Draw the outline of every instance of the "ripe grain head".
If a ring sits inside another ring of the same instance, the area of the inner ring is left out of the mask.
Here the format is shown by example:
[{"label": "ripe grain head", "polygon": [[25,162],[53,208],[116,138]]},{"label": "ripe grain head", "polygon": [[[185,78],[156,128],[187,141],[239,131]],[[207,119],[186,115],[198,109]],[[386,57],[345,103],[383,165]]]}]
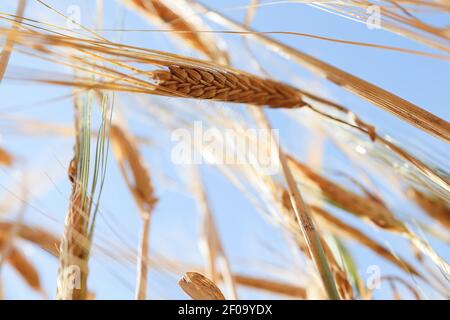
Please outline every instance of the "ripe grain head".
[{"label": "ripe grain head", "polygon": [[268,106],[274,108],[289,108],[300,107],[303,105],[300,92],[294,88],[286,84],[269,79],[265,79],[230,69],[210,68],[199,67],[183,65],[169,65],[166,70],[152,72],[151,75],[157,82],[156,92],[164,95],[200,99],[206,99],[226,102],[243,103],[247,103],[260,106]]},{"label": "ripe grain head", "polygon": [[218,287],[210,280],[201,274],[196,272],[187,272],[179,282],[179,286],[183,289],[185,293],[189,295],[192,299],[197,300],[225,300],[224,296]]}]

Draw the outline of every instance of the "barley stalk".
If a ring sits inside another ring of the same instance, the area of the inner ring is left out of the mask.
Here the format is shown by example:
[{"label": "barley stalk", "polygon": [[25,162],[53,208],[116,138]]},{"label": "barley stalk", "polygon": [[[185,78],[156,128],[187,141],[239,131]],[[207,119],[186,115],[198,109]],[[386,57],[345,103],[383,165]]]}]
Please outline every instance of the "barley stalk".
[{"label": "barley stalk", "polygon": [[330,268],[335,280],[336,286],[340,295],[341,299],[347,300],[351,300],[354,298],[353,289],[347,277],[346,271],[340,266],[335,257],[331,249],[328,245],[325,240],[322,239],[322,245],[328,261]]},{"label": "barley stalk", "polygon": [[[307,246],[308,251],[317,269],[322,281],[325,290],[329,299],[335,300],[339,300],[339,294],[330,268],[319,232],[318,232],[312,219],[308,205],[304,201],[302,196],[295,182],[291,171],[289,167],[286,155],[276,141],[275,142],[276,150],[272,150],[272,152],[277,152],[278,154],[282,172],[286,180],[288,186],[289,196],[293,210]],[[263,111],[258,109],[252,109],[255,113],[255,117],[261,125],[261,127],[269,132],[272,130],[269,122]]]},{"label": "barley stalk", "polygon": [[148,251],[149,245],[148,245],[150,222],[150,214],[144,212],[140,215],[142,215],[142,227],[140,240],[138,260],[138,265],[136,287],[136,291],[135,296],[136,300],[145,300],[147,296],[147,289],[148,267]]}]

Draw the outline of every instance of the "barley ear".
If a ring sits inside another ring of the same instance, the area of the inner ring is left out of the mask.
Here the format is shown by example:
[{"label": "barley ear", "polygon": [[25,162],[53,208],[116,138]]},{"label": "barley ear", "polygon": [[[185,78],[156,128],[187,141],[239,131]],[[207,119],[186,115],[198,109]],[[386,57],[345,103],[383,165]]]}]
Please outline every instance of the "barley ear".
[{"label": "barley ear", "polygon": [[201,274],[196,272],[187,272],[183,277],[178,283],[185,293],[189,295],[192,299],[197,300],[226,300],[220,289],[210,280]]}]

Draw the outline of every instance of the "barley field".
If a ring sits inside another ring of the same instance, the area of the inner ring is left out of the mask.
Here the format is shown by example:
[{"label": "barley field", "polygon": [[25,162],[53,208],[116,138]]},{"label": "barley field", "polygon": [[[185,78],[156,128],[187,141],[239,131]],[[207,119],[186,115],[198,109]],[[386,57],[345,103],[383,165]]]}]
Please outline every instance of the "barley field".
[{"label": "barley field", "polygon": [[2,0],[0,10],[0,299],[119,300],[206,300],[275,299],[312,300],[447,300],[450,296],[450,236],[450,38],[450,3],[446,0],[344,0],[340,1],[186,0]]}]

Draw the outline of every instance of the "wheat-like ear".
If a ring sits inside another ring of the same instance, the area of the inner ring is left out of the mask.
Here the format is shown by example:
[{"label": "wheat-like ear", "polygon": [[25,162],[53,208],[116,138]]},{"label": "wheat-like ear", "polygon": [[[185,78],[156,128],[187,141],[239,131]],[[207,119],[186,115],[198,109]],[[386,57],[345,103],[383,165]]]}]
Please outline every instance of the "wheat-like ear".
[{"label": "wheat-like ear", "polygon": [[178,283],[185,293],[189,295],[192,299],[197,300],[225,300],[224,296],[218,287],[212,281],[201,274],[196,272],[187,272],[183,277]]},{"label": "wheat-like ear", "polygon": [[41,285],[40,278],[38,272],[32,262],[17,248],[13,245],[6,247],[7,239],[0,234],[0,252],[5,255],[5,259],[12,267],[25,281],[29,287],[38,292],[43,293]]},{"label": "wheat-like ear", "polygon": [[0,222],[0,235],[9,235],[14,229],[17,233],[17,236],[23,239],[33,243],[37,245],[54,256],[58,256],[59,254],[58,249],[59,251],[60,242],[59,238],[47,231],[37,227],[31,227],[20,223]]},{"label": "wheat-like ear", "polygon": [[293,87],[286,84],[268,79],[262,78],[232,69],[210,68],[198,66],[191,66],[179,64],[167,65],[167,70],[156,71],[149,74],[158,82],[154,93],[169,96],[176,96],[180,97],[213,100],[226,102],[245,103],[261,106],[268,106],[274,108],[286,108],[301,107],[303,103],[300,92]]},{"label": "wheat-like ear", "polygon": [[148,169],[147,169],[141,156],[134,138],[121,127],[116,124],[112,124],[110,130],[110,135],[113,152],[119,163],[120,168],[131,191],[133,196],[138,203],[140,207],[149,212],[154,207],[157,201],[156,197],[154,195],[154,191]]},{"label": "wheat-like ear", "polygon": [[125,129],[116,124],[112,124],[110,131],[110,135],[114,154],[119,164],[120,169],[127,184],[140,211],[142,222],[142,229],[139,249],[137,282],[136,291],[136,299],[142,300],[146,299],[148,263],[148,241],[150,225],[150,216],[157,201],[154,195],[154,191],[149,172],[145,166],[133,136],[126,132]]},{"label": "wheat-like ear", "polygon": [[[166,96],[213,100],[227,102],[244,103],[275,108],[294,108],[303,106],[302,93],[292,86],[275,80],[262,78],[237,69],[222,66],[218,64],[163,52],[159,52],[133,47],[125,47],[112,42],[104,43],[97,43],[80,38],[56,36],[40,33],[38,38],[49,46],[74,49],[67,55],[62,57],[60,52],[45,51],[45,57],[56,55],[58,58],[75,60],[82,66],[67,62],[68,66],[84,71],[90,70],[95,66],[94,72],[106,80],[93,82],[90,78],[78,77],[74,80],[60,79],[33,79],[34,81],[57,85],[68,85],[86,89],[107,89],[119,91],[137,92]],[[15,32],[16,36],[16,42],[26,47],[37,48],[33,45],[35,33],[20,30]],[[163,70],[145,71],[116,61],[121,58],[126,58],[134,61],[161,67]],[[99,66],[77,56],[77,51],[93,59],[108,63],[134,73],[130,75],[107,66]],[[140,74],[148,76],[155,81],[147,81],[136,76]]]}]

